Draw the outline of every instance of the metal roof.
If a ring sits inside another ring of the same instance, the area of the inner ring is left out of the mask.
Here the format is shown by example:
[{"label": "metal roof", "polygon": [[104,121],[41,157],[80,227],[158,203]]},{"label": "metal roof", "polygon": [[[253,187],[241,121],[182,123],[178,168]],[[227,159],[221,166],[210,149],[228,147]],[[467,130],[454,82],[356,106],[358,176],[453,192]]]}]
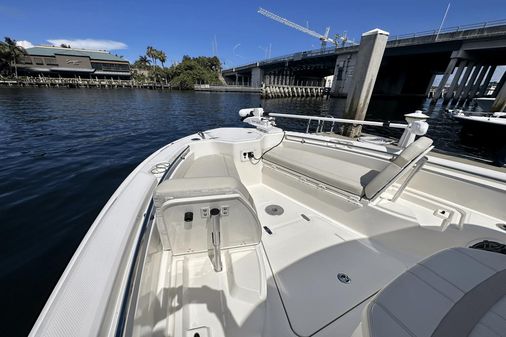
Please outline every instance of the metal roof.
[{"label": "metal roof", "polygon": [[88,57],[92,60],[114,61],[127,62],[128,61],[118,56],[113,55],[108,52],[104,51],[89,50],[68,48],[43,46],[35,46],[37,47],[27,48],[26,49],[27,54],[34,56],[55,56],[56,54],[74,56],[81,56]]}]

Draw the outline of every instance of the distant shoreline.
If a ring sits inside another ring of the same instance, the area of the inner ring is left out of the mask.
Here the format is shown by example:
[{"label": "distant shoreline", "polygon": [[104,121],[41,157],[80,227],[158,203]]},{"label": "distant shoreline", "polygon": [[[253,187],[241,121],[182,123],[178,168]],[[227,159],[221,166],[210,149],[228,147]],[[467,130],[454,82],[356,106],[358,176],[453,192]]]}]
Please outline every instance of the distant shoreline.
[{"label": "distant shoreline", "polygon": [[0,88],[23,88],[27,87],[34,88],[100,88],[104,89],[115,88],[128,88],[151,89],[173,90],[170,84],[166,83],[152,82],[147,82],[132,80],[96,79],[84,79],[62,78],[33,78],[3,79],[0,80]]}]

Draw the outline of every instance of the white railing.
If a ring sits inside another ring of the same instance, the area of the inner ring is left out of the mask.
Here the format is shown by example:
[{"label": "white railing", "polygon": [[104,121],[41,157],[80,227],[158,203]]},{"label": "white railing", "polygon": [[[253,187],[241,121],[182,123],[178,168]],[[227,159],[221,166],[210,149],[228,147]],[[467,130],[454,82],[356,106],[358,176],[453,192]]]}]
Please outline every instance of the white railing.
[{"label": "white railing", "polygon": [[310,123],[313,121],[318,121],[321,129],[319,132],[323,131],[323,122],[332,122],[333,124],[340,123],[358,125],[378,126],[383,127],[389,127],[402,129],[406,129],[409,124],[403,123],[377,122],[373,121],[357,120],[346,119],[330,117],[323,117],[303,115],[298,115],[275,113],[269,113],[269,116],[274,117],[286,118],[308,120],[307,132],[309,132]]},{"label": "white railing", "polygon": [[404,129],[404,131],[398,142],[398,146],[405,148],[415,140],[416,136],[425,135],[428,129],[428,125],[426,122],[427,116],[420,111],[416,111],[415,113],[407,114],[405,116],[407,123],[392,123],[388,121],[382,122],[346,119],[330,117],[322,117],[302,115],[298,115],[274,113],[269,113],[269,118],[274,117],[296,119],[307,120],[306,133],[310,133],[310,129],[312,121],[318,121],[315,133],[321,133],[325,131],[326,122],[330,122],[331,124],[327,132],[334,132],[334,127],[338,124],[365,125],[369,126],[386,127]]}]

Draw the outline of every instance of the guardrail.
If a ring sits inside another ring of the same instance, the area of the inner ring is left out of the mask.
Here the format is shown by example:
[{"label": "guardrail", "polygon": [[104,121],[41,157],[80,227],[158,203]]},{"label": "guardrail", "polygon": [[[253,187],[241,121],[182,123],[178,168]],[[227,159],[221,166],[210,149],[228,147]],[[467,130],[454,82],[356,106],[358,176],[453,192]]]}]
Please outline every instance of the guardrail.
[{"label": "guardrail", "polygon": [[399,35],[389,37],[389,41],[395,41],[403,39],[409,39],[417,37],[429,36],[436,35],[440,35],[450,33],[460,32],[468,30],[481,29],[495,27],[499,26],[506,25],[506,19],[501,20],[497,20],[485,22],[456,26],[440,29],[442,30],[436,29],[419,32]]},{"label": "guardrail", "polygon": [[318,121],[315,133],[323,132],[324,130],[325,122],[331,122],[330,130],[328,131],[333,132],[335,125],[341,123],[345,124],[360,125],[375,126],[396,128],[401,129],[406,129],[408,126],[408,124],[402,123],[378,122],[372,121],[358,120],[346,119],[330,117],[323,117],[303,115],[284,114],[278,113],[269,113],[269,117],[275,117],[306,120],[308,121],[306,129],[306,133],[309,133],[312,121]]},{"label": "guardrail", "polygon": [[[502,20],[497,20],[451,27],[440,29],[442,30],[436,29],[406,34],[391,36],[388,39],[388,43],[398,45],[411,39],[422,37],[434,37],[434,41],[440,41],[444,35],[455,33],[462,33],[475,30],[497,27],[502,26],[506,26],[506,19]],[[317,49],[294,53],[268,59],[234,67],[222,70],[223,72],[230,71],[234,71],[237,69],[263,65],[282,61],[295,60],[299,57],[304,58],[320,56],[331,54],[348,49],[351,51],[351,49],[358,48],[358,45],[351,46],[339,47],[340,48],[333,47]],[[484,32],[474,32],[476,33],[466,37],[473,37],[483,35],[488,35]]]}]

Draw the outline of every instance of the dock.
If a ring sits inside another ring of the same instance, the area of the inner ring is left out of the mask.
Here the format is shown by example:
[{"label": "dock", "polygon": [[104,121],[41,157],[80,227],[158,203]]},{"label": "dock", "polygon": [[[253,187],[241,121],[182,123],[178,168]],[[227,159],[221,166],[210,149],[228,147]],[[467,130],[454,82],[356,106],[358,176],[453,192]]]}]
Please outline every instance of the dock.
[{"label": "dock", "polygon": [[323,97],[328,96],[329,92],[331,92],[324,87],[318,86],[305,86],[283,85],[263,85],[261,94],[263,98],[270,98],[293,97]]},{"label": "dock", "polygon": [[64,78],[34,77],[22,77],[15,79],[0,79],[0,87],[51,87],[56,88],[60,87],[65,88],[133,88],[156,89],[171,89],[170,84],[157,82],[142,82],[133,80],[111,79],[100,79]]},{"label": "dock", "polygon": [[261,93],[262,89],[263,88],[257,87],[246,86],[238,85],[220,85],[200,84],[195,84],[194,86],[194,90],[196,91],[219,92],[232,92],[255,93]]}]

